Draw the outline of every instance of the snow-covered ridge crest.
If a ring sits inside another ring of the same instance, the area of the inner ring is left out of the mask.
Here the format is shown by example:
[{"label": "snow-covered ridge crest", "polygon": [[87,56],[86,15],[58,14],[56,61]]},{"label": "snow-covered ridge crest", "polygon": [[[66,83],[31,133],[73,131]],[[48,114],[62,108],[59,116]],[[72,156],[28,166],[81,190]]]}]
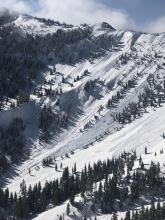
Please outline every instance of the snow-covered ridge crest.
[{"label": "snow-covered ridge crest", "polygon": [[64,31],[80,28],[82,29],[86,27],[87,26],[91,27],[93,30],[94,35],[98,35],[108,33],[116,30],[109,24],[105,22],[97,23],[99,24],[90,25],[86,24],[82,24],[79,26],[75,26],[64,23],[62,23],[48,19],[47,20],[45,19],[39,18],[24,14],[17,16],[13,22],[14,25],[22,29],[26,32],[30,34],[37,35],[44,35],[54,33],[58,30],[61,29],[66,30]]},{"label": "snow-covered ridge crest", "polygon": [[44,35],[54,33],[58,30],[60,29],[69,30],[74,29],[79,27],[77,27],[72,25],[68,25],[64,23],[62,24],[56,21],[56,22],[52,20],[48,19],[49,20],[33,17],[29,15],[23,14],[21,15],[19,15],[15,21],[12,23],[16,26],[19,27],[25,31],[26,32],[30,34],[37,35]]}]

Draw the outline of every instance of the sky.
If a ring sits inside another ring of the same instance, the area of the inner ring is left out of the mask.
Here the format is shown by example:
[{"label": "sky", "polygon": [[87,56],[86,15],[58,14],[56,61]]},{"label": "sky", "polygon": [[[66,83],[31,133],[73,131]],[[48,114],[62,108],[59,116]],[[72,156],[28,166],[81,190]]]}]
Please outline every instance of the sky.
[{"label": "sky", "polygon": [[0,0],[0,10],[7,9],[11,11],[15,11],[29,14],[40,17],[44,17],[53,19],[72,24],[91,23],[89,24],[98,23],[104,21],[108,22],[117,29],[129,29],[155,33],[165,32],[165,0]]}]

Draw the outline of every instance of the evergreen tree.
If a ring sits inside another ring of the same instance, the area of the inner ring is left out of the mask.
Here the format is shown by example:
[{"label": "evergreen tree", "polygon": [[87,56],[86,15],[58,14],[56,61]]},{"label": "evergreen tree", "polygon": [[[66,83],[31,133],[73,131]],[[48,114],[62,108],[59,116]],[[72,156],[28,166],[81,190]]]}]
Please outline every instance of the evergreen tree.
[{"label": "evergreen tree", "polygon": [[70,204],[68,202],[66,210],[66,214],[69,215],[70,213]]},{"label": "evergreen tree", "polygon": [[26,197],[27,193],[27,190],[25,181],[24,179],[20,185],[20,192],[23,197]]},{"label": "evergreen tree", "polygon": [[111,220],[118,220],[118,217],[117,212],[113,212],[113,214]]}]

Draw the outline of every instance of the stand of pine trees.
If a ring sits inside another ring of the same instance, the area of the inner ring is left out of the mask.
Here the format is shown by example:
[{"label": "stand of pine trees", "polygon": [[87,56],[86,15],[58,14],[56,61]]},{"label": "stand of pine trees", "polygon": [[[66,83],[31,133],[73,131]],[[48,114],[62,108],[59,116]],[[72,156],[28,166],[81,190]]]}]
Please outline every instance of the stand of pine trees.
[{"label": "stand of pine trees", "polygon": [[[75,166],[70,174],[68,167],[65,168],[60,179],[48,182],[42,188],[40,182],[33,187],[29,186],[28,190],[25,183],[24,180],[20,186],[21,195],[19,196],[11,194],[7,188],[6,191],[0,190],[0,214],[5,219],[30,219],[38,213],[45,211],[49,204],[56,206],[61,204],[68,199],[70,199],[71,204],[76,207],[79,205],[73,199],[79,192],[84,199],[90,194],[95,199],[92,199],[93,203],[91,207],[96,213],[99,209],[104,214],[112,213],[121,210],[126,210],[133,207],[136,202],[142,197],[149,196],[152,202],[156,201],[156,197],[165,197],[165,179],[161,176],[160,165],[152,162],[149,169],[141,168],[133,170],[134,162],[138,159],[136,156],[136,152],[132,153],[134,154],[124,153],[117,159],[108,160],[103,162],[99,161],[92,166],[85,166],[81,173],[77,173]],[[94,185],[99,183],[99,187],[94,187]]]},{"label": "stand of pine trees", "polygon": [[140,211],[136,211],[132,212],[131,217],[130,216],[130,212],[127,212],[126,214],[126,218],[125,216],[124,220],[164,220],[165,218],[165,205],[164,203],[161,207],[160,202],[158,202],[156,206],[154,203],[152,203],[150,209],[149,207],[145,208],[143,207]]},{"label": "stand of pine trees", "polygon": [[11,122],[7,128],[0,127],[0,175],[4,174],[9,166],[12,164],[18,163],[23,156],[24,155],[24,149],[26,141],[23,133],[25,129],[25,126],[23,120],[20,118],[14,118]]},{"label": "stand of pine trees", "polygon": [[[122,124],[130,123],[137,118],[139,118],[142,114],[146,112],[146,108],[150,106],[150,107],[154,108],[162,106],[160,105],[165,102],[165,83],[164,79],[156,79],[160,77],[157,76],[149,75],[147,79],[147,84],[143,92],[139,94],[138,99],[136,102],[131,102],[120,112],[114,115],[114,120],[115,120]],[[120,101],[120,100],[124,98],[124,96],[130,89],[135,87],[136,85],[138,76],[130,80],[129,79],[127,83],[121,85],[122,89],[115,94],[117,95],[113,95],[111,99],[109,99],[107,104],[107,108],[115,108]]]},{"label": "stand of pine trees", "polygon": [[51,107],[44,106],[41,110],[39,120],[39,127],[42,131],[42,134],[40,138],[42,141],[47,142],[52,136],[56,134],[56,132],[60,131],[62,127],[65,128],[68,124],[68,119],[69,117],[67,112],[63,113],[59,112],[61,111],[54,112]]}]

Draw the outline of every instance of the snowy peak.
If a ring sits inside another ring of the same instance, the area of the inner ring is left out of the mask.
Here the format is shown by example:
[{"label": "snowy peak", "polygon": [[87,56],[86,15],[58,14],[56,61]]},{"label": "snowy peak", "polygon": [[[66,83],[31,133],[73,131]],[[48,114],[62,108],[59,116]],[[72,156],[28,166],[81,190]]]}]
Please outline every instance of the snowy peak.
[{"label": "snowy peak", "polygon": [[102,22],[101,25],[102,30],[103,29],[107,29],[111,31],[115,31],[115,27],[114,29],[110,24],[106,22]]},{"label": "snowy peak", "polygon": [[115,30],[111,25],[106,22],[102,22],[102,23],[95,24],[93,27],[94,30],[102,31],[100,30],[104,31],[103,30],[111,31],[115,31]]},{"label": "snowy peak", "polygon": [[70,25],[63,23],[61,24],[60,22],[51,20],[49,19],[40,18],[34,17],[25,14],[18,16],[16,20],[12,23],[18,27],[20,27],[24,32],[35,35],[44,35],[54,33],[58,30],[60,29],[69,30],[74,28],[78,28],[71,25]]},{"label": "snowy peak", "polygon": [[109,24],[105,22],[101,22],[103,23],[99,23],[92,26],[94,34],[97,35],[104,34],[115,31],[115,29]]}]

